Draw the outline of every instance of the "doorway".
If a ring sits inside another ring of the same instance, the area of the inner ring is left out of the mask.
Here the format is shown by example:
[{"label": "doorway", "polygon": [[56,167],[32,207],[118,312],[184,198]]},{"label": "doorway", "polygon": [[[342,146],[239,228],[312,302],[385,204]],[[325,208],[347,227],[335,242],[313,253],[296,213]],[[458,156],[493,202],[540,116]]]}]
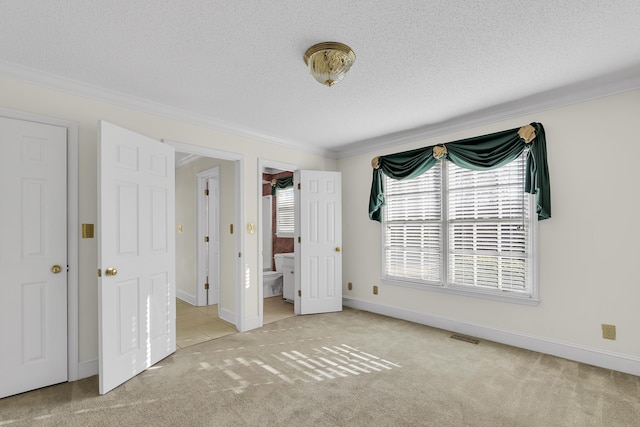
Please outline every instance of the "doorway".
[{"label": "doorway", "polygon": [[237,332],[242,326],[239,287],[239,259],[237,255],[241,250],[240,227],[233,227],[239,223],[242,190],[241,185],[241,157],[234,154],[165,140],[176,148],[176,328],[176,346],[182,348]]},{"label": "doorway", "polygon": [[[295,315],[293,292],[294,272],[293,268],[286,268],[277,261],[285,259],[282,254],[294,254],[294,231],[293,187],[289,185],[287,179],[291,179],[292,184],[293,172],[298,166],[260,159],[258,168],[259,182],[259,216],[263,224],[262,231],[258,236],[262,255],[259,259],[259,270],[263,272],[259,281],[259,311],[263,325],[277,321]],[[281,188],[272,185],[279,179]]]}]

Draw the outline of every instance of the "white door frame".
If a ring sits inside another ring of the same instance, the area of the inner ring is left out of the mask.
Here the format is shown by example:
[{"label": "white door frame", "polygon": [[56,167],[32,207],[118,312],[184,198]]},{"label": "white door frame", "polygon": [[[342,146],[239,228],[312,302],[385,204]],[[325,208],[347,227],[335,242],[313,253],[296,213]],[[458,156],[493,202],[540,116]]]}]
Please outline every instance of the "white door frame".
[{"label": "white door frame", "polygon": [[[203,284],[206,283],[206,277],[207,265],[211,254],[205,251],[202,243],[207,235],[212,236],[219,241],[220,219],[217,215],[213,224],[210,210],[204,208],[208,205],[207,197],[212,197],[212,195],[205,196],[204,190],[207,188],[207,182],[211,179],[215,179],[218,183],[219,188],[219,166],[215,166],[197,174],[197,209],[196,240],[197,244],[196,257],[197,270],[196,275],[196,284],[197,288],[196,297],[196,306],[202,306],[207,305],[207,294]],[[219,302],[220,288],[220,253],[218,249],[217,256],[217,268],[212,279],[211,271],[209,271],[209,282],[215,281],[216,285],[216,301]],[[212,202],[219,207],[219,201],[218,194],[215,194],[215,200]],[[208,211],[208,215],[204,214]]]},{"label": "white door frame", "polygon": [[78,315],[79,307],[78,290],[79,264],[78,260],[79,234],[78,199],[78,124],[74,122],[0,107],[0,116],[8,118],[34,122],[67,128],[67,256],[68,262],[67,295],[68,315],[67,322],[68,336],[67,340],[68,374],[68,381],[74,381],[80,379],[79,358],[79,326]]},{"label": "white door frame", "polygon": [[[262,204],[260,214],[260,223],[263,230],[259,230],[262,240],[262,245],[259,247],[262,252],[263,270],[264,272],[269,266],[269,270],[273,263],[273,242],[272,237],[273,233],[272,220],[273,195],[263,196],[262,197]],[[268,217],[268,221],[265,220],[265,213],[266,205],[268,205],[269,216]],[[265,241],[267,237],[272,244],[264,248]],[[268,266],[263,265],[267,260],[271,260]]]},{"label": "white door frame", "polygon": [[[293,172],[301,168],[297,165],[285,163],[259,158],[258,161],[258,178],[257,182],[258,188],[258,199],[257,203],[258,207],[258,218],[262,218],[262,190],[263,186],[262,181],[262,174],[265,173],[265,168],[270,168]],[[260,252],[258,258],[258,286],[259,298],[258,305],[259,327],[263,327],[264,321],[263,305],[264,303],[264,290],[262,273],[264,269],[262,253],[263,241],[261,229],[257,234],[258,240],[258,247]]]},{"label": "white door frame", "polygon": [[244,274],[244,228],[241,224],[244,224],[244,186],[243,182],[244,170],[244,155],[180,142],[176,141],[163,139],[162,141],[175,147],[176,151],[235,162],[235,180],[236,188],[234,229],[235,241],[235,251],[242,256],[237,257],[236,268],[236,282],[235,286],[236,292],[236,309],[234,319],[222,317],[225,321],[235,324],[237,330],[243,332],[249,329],[246,324],[245,309]]}]

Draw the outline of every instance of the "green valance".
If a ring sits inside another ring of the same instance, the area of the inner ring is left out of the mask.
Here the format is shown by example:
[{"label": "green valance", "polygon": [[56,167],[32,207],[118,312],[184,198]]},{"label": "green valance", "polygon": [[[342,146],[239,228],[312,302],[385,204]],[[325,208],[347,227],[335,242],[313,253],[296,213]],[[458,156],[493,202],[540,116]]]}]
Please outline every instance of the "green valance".
[{"label": "green valance", "polygon": [[369,204],[369,218],[381,222],[381,209],[385,203],[382,173],[394,179],[406,179],[418,176],[430,169],[441,159],[447,159],[460,167],[476,170],[489,170],[501,167],[512,161],[527,149],[526,164],[525,192],[536,195],[538,219],[543,220],[551,217],[550,185],[547,161],[545,132],[542,123],[533,123],[522,127],[477,137],[469,138],[438,145],[377,157],[372,160],[373,176]]},{"label": "green valance", "polygon": [[272,193],[271,191],[272,196],[276,196],[276,189],[279,188],[281,189],[293,186],[293,176],[288,176],[290,177],[286,177],[275,179],[274,178],[271,182],[272,186]]}]

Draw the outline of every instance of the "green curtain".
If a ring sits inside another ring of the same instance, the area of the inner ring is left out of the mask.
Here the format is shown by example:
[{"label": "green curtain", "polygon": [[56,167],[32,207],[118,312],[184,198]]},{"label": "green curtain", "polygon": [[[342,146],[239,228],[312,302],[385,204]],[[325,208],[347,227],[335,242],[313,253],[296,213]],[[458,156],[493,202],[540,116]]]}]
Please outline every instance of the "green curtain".
[{"label": "green curtain", "polygon": [[[371,220],[381,221],[381,209],[385,203],[382,173],[394,179],[409,179],[420,175],[430,169],[441,159],[447,159],[460,167],[476,170],[489,170],[502,167],[516,158],[527,148],[526,161],[527,172],[524,191],[536,195],[538,219],[543,220],[551,217],[550,185],[547,160],[545,131],[542,123],[530,123],[535,135],[530,136],[526,131],[532,129],[527,126],[476,137],[450,142],[432,147],[426,147],[379,157],[374,160],[373,176],[369,204],[369,216]],[[528,142],[524,139],[534,137]]]},{"label": "green curtain", "polygon": [[282,189],[293,186],[293,176],[288,176],[290,177],[279,178],[275,180],[275,184],[276,185],[272,184],[272,193],[271,191],[272,196],[276,196],[276,189],[278,188]]}]

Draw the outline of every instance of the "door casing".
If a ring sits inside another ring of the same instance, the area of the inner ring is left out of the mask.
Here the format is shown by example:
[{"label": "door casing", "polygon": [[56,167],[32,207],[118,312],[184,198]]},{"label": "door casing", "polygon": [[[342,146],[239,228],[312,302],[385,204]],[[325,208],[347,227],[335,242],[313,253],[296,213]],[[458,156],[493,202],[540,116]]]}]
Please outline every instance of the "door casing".
[{"label": "door casing", "polygon": [[67,279],[67,343],[68,381],[74,381],[94,374],[90,372],[85,373],[81,372],[79,360],[79,296],[78,291],[79,269],[79,228],[78,205],[78,124],[74,122],[36,114],[9,109],[0,107],[0,116],[8,118],[34,122],[67,128],[67,257],[69,268]]},{"label": "door casing", "polygon": [[235,250],[240,256],[236,258],[235,273],[236,306],[233,316],[225,311],[219,311],[219,317],[224,320],[235,325],[237,330],[241,332],[256,328],[253,322],[246,319],[244,283],[243,281],[245,264],[244,257],[244,210],[244,187],[243,183],[244,169],[244,157],[240,154],[164,139],[162,141],[175,147],[176,151],[235,162],[235,182],[237,194],[235,200],[235,215],[234,220]]}]

